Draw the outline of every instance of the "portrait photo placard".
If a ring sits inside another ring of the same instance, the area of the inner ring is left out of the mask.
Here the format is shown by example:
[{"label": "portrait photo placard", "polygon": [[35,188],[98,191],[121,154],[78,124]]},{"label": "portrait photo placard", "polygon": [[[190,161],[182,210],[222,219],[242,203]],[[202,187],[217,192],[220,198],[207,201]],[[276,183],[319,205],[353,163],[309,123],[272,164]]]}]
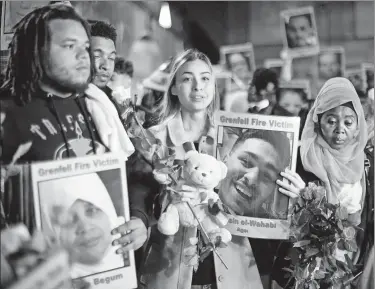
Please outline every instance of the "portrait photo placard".
[{"label": "portrait photo placard", "polygon": [[223,68],[221,65],[213,65],[213,72],[215,77],[217,89],[218,95],[219,93],[220,106],[220,110],[226,110],[228,106],[228,98],[227,96],[231,93],[232,89],[232,73]]},{"label": "portrait photo placard", "polygon": [[319,79],[323,80],[327,80],[334,77],[343,77],[345,74],[345,69],[346,63],[344,47],[340,46],[331,47],[321,47],[318,56],[318,71]]},{"label": "portrait photo placard", "polygon": [[218,190],[221,201],[231,209],[235,215],[230,215],[227,229],[234,235],[264,239],[288,239],[289,235],[290,217],[289,213],[291,205],[290,198],[279,192],[276,180],[282,180],[280,173],[287,168],[295,172],[297,154],[300,117],[285,117],[250,114],[244,114],[225,112],[217,112],[215,116],[216,136],[215,146],[217,159],[223,161],[228,169],[227,175],[218,186]]},{"label": "portrait photo placard", "polygon": [[281,98],[283,94],[288,92],[291,91],[300,95],[301,99],[305,101],[312,99],[310,84],[310,81],[306,79],[293,79],[289,81],[280,81],[279,86],[279,90],[280,96]]},{"label": "portrait photo placard", "polygon": [[14,32],[14,27],[22,18],[35,9],[48,5],[49,1],[2,1],[2,6],[1,23],[0,28],[1,26],[1,34],[0,32],[1,40],[1,50],[7,50],[12,39]]},{"label": "portrait photo placard", "polygon": [[313,55],[317,54],[319,51],[319,41],[315,17],[314,8],[310,6],[308,7],[304,7],[285,10],[280,12],[281,24],[281,31],[283,39],[284,49],[291,57],[295,57]]},{"label": "portrait photo placard", "polygon": [[264,63],[264,67],[272,70],[277,73],[278,77],[280,78],[284,64],[284,61],[281,59],[265,59]]},{"label": "portrait photo placard", "polygon": [[345,77],[349,80],[350,80],[354,87],[358,90],[363,90],[364,85],[363,82],[363,76],[362,69],[360,68],[353,68],[349,69],[346,69],[345,72]]},{"label": "portrait photo placard", "polygon": [[241,89],[247,90],[247,88],[251,80],[253,74],[256,68],[254,53],[253,45],[250,43],[241,44],[224,46],[220,46],[220,63],[224,68],[232,73],[233,80],[236,85]]},{"label": "portrait photo placard", "polygon": [[361,65],[363,84],[363,89],[365,92],[372,88],[374,88],[374,64],[372,63],[362,63]]},{"label": "portrait photo placard", "polygon": [[318,67],[317,62],[318,64],[317,55],[313,55],[311,56],[293,58],[291,70],[292,79],[305,79],[309,80],[312,98],[315,98],[319,91],[320,87],[324,82],[322,83],[319,82],[318,71]]},{"label": "portrait photo placard", "polygon": [[115,288],[137,288],[137,282],[134,255],[133,251],[119,253],[120,245],[113,246],[113,241],[119,238],[121,234],[111,235],[112,230],[130,219],[129,205],[124,156],[109,153],[107,154],[31,164],[31,171],[35,216],[37,229],[41,230],[47,238],[56,242],[67,250],[71,261],[70,276],[74,283],[86,283],[92,288],[106,289]]}]

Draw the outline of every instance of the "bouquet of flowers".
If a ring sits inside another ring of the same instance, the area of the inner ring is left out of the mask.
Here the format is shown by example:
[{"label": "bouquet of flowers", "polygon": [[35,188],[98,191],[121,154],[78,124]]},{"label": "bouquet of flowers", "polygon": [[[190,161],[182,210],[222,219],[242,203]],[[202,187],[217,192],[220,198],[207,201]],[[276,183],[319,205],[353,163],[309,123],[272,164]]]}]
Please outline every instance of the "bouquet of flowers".
[{"label": "bouquet of flowers", "polygon": [[360,275],[358,268],[354,265],[350,256],[357,251],[356,235],[359,228],[352,224],[346,208],[337,204],[332,204],[327,201],[324,188],[313,183],[309,183],[309,185],[302,191],[293,208],[291,226],[291,233],[290,237],[294,247],[290,250],[288,258],[292,264],[290,268],[284,268],[284,270],[292,274],[288,284],[295,278],[295,289],[341,288],[345,288]]}]

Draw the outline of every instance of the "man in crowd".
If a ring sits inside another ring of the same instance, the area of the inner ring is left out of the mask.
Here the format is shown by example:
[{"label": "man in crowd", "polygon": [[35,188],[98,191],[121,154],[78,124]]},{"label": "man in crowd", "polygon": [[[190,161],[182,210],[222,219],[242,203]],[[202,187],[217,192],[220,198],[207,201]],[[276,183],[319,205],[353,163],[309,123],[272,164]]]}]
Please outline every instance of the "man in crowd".
[{"label": "man in crowd", "polygon": [[110,24],[106,23],[102,21],[98,21],[91,26],[91,31],[92,41],[91,39],[93,53],[95,62],[95,74],[93,78],[93,83],[100,88],[109,96],[111,96],[112,91],[107,85],[111,78],[114,72],[115,63],[116,55],[117,55],[116,48],[116,44],[117,36],[116,29]]},{"label": "man in crowd", "polygon": [[[17,24],[10,47],[10,57],[6,73],[5,82],[1,92],[1,99],[6,99],[6,105],[2,106],[7,108],[3,124],[2,153],[1,158],[4,165],[13,162],[17,150],[24,144],[22,154],[18,154],[19,162],[33,162],[75,157],[102,153],[111,150],[111,144],[105,143],[101,136],[105,133],[96,126],[96,115],[90,112],[87,105],[89,98],[88,92],[102,92],[94,86],[90,84],[93,67],[93,57],[90,45],[90,31],[86,22],[75,12],[73,8],[66,5],[52,5],[37,9],[27,15]],[[147,215],[139,209],[129,191],[132,220],[113,230],[124,235],[117,241],[123,245],[123,250],[135,250],[142,246],[147,237]],[[118,132],[123,138],[126,133],[119,128]],[[20,197],[13,196],[13,200],[18,201]],[[12,215],[20,212],[6,212]],[[129,148],[130,152],[135,148]]]},{"label": "man in crowd", "polygon": [[[98,21],[91,26],[92,48],[95,60],[95,75],[93,78],[93,83],[105,92],[115,106],[120,118],[124,108],[116,99],[121,101],[120,98],[114,97],[113,91],[108,85],[114,73],[116,56],[116,44],[117,36],[116,29],[110,24],[100,21]],[[129,190],[132,192],[133,203],[137,204],[137,213],[148,227],[148,218],[152,213],[153,196],[158,190],[158,182],[150,183],[148,178],[146,182],[143,178],[143,173],[139,174],[139,168],[135,166],[137,159],[139,159],[137,150],[127,161],[127,182]],[[143,257],[140,249],[136,254],[136,259],[138,266]]]},{"label": "man in crowd", "polygon": [[130,97],[130,91],[128,90],[114,91],[114,89],[111,85],[111,78],[118,75],[115,71],[115,64],[117,52],[116,47],[117,33],[115,27],[108,23],[101,21],[97,21],[91,26],[92,46],[95,62],[95,74],[93,79],[93,83],[105,92],[108,97],[115,106],[120,117],[125,108],[122,104],[126,99]]}]

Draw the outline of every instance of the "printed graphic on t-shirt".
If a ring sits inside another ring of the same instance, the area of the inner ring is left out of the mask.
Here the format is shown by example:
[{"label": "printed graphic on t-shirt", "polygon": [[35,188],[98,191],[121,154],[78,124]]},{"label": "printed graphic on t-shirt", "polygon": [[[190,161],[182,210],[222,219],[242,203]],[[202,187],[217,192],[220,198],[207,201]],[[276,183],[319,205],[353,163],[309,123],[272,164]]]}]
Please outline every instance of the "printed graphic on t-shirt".
[{"label": "printed graphic on t-shirt", "polygon": [[[74,157],[94,154],[95,149],[97,153],[103,153],[106,151],[105,147],[96,140],[92,141],[84,118],[82,114],[78,113],[76,117],[70,114],[66,115],[61,120],[61,128],[67,137],[66,143],[64,142],[59,142],[54,150],[53,159],[63,159],[69,156]],[[46,141],[50,140],[55,135],[61,135],[60,127],[55,126],[48,118],[42,118],[39,124],[32,123],[29,129],[32,134],[40,138],[41,140]],[[91,121],[90,117],[89,121]]]}]

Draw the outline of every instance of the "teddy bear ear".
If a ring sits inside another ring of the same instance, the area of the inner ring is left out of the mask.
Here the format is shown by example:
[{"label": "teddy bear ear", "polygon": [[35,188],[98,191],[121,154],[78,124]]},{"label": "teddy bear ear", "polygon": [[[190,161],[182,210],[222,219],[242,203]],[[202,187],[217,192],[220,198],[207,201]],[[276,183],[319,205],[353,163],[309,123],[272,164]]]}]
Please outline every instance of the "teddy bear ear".
[{"label": "teddy bear ear", "polygon": [[193,150],[189,151],[185,154],[185,160],[187,160],[193,156],[199,155],[199,153],[197,151]]},{"label": "teddy bear ear", "polygon": [[220,162],[221,171],[222,179],[224,179],[226,177],[227,173],[228,170],[226,165],[222,162],[220,160],[219,164]]}]

